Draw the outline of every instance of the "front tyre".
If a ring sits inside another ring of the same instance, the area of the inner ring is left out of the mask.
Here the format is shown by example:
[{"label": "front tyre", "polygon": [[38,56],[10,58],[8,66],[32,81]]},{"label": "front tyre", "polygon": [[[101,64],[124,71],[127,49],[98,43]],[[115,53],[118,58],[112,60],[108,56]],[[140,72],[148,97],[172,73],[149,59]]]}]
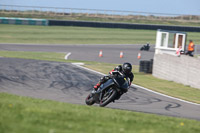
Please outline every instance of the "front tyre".
[{"label": "front tyre", "polygon": [[87,105],[93,105],[95,102],[93,98],[92,93],[91,93],[86,97],[85,102]]},{"label": "front tyre", "polygon": [[117,94],[117,90],[111,88],[109,89],[104,93],[103,97],[100,102],[99,106],[102,107],[106,106],[108,104],[116,99]]}]

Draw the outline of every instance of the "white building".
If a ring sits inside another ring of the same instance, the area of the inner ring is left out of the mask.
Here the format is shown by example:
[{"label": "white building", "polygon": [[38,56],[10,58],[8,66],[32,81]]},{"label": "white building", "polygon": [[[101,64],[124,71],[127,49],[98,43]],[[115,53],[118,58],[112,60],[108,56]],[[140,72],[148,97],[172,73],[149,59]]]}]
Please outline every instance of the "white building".
[{"label": "white building", "polygon": [[180,48],[184,53],[186,49],[186,42],[187,34],[184,32],[172,31],[166,30],[162,30],[161,29],[157,30],[156,42],[155,53],[156,54],[161,54],[165,53],[173,55],[176,55],[176,51]]}]

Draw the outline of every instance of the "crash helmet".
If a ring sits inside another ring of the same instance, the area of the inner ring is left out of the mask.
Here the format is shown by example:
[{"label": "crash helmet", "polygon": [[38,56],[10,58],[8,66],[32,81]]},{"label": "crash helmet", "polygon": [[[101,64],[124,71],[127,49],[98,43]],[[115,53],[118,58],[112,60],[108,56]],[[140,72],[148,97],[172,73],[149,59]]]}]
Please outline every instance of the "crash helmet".
[{"label": "crash helmet", "polygon": [[126,75],[130,74],[132,70],[132,65],[129,63],[124,63],[122,66],[122,72]]}]

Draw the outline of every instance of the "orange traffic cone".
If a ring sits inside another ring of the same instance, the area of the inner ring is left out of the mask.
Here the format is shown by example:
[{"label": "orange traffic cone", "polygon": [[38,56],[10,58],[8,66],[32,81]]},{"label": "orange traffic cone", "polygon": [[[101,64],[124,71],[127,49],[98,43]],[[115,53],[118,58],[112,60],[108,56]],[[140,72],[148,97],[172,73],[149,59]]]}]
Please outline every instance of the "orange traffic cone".
[{"label": "orange traffic cone", "polygon": [[99,57],[103,57],[103,53],[102,50],[100,50],[99,55]]},{"label": "orange traffic cone", "polygon": [[120,58],[123,58],[123,51],[121,51],[120,54]]},{"label": "orange traffic cone", "polygon": [[141,57],[141,53],[139,51],[138,56],[137,58],[140,59]]}]

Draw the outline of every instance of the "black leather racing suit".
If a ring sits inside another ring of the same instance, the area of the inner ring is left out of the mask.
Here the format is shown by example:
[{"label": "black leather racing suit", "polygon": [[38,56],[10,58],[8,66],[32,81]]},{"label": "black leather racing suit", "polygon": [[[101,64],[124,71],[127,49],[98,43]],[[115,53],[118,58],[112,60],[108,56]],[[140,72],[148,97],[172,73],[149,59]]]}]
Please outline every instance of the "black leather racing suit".
[{"label": "black leather racing suit", "polygon": [[[124,74],[122,68],[122,66],[120,65],[116,67],[110,72],[108,73],[110,74],[101,78],[98,84],[103,84],[104,83],[113,76],[115,76],[116,73],[117,75],[117,71],[118,71],[125,75],[127,79],[128,77],[130,80],[130,86],[134,78],[134,74],[132,72],[128,74]],[[124,91],[126,92],[129,90]]]}]

